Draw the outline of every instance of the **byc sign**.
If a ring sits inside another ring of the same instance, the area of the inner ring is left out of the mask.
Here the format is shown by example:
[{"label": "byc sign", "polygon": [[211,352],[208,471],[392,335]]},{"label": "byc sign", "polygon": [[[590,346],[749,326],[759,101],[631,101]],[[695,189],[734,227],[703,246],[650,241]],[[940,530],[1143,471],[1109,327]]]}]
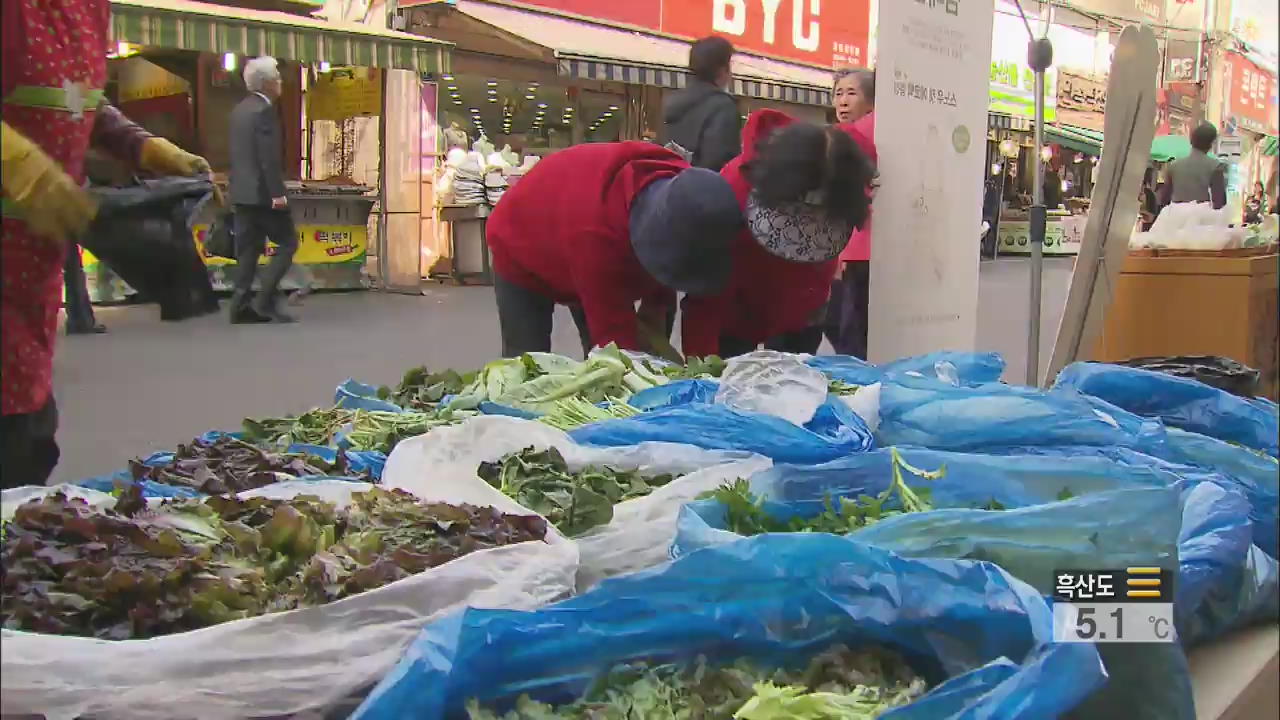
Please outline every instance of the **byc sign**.
[{"label": "byc sign", "polygon": [[[745,36],[748,31],[748,6],[758,4],[762,14],[761,38],[766,45],[776,45],[779,27],[779,10],[784,0],[713,0],[713,19],[712,28],[714,32],[739,37]],[[784,33],[789,30],[791,47],[799,51],[818,52],[821,40],[820,18],[821,12],[821,0],[790,0],[791,10],[789,24],[783,19]]]}]

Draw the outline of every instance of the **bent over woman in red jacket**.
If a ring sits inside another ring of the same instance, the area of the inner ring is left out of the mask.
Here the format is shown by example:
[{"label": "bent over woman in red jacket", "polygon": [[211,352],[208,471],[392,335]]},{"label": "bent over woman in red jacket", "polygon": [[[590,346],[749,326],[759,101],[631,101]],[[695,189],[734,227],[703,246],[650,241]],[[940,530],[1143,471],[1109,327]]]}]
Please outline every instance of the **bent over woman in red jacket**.
[{"label": "bent over woman in red jacket", "polygon": [[731,273],[730,243],[743,226],[743,213],[728,181],[712,171],[692,167],[676,153],[647,142],[580,145],[562,150],[544,159],[504,195],[487,223],[486,236],[493,255],[494,278],[504,357],[550,350],[554,305],[569,305],[585,349],[614,342],[624,349],[654,351],[641,339],[640,323],[661,328],[675,307],[675,293],[707,294],[721,291]]}]

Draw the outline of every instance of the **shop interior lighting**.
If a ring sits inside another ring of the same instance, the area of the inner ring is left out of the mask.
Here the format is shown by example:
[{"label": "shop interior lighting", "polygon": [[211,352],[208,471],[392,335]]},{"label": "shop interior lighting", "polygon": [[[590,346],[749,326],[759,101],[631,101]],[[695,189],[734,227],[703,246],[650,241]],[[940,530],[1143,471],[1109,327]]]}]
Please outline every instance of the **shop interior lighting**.
[{"label": "shop interior lighting", "polygon": [[496,88],[498,84],[499,83],[495,80],[490,80],[486,83],[488,87],[492,88]]},{"label": "shop interior lighting", "polygon": [[534,100],[536,96],[533,94],[527,94],[524,99],[530,100]]},{"label": "shop interior lighting", "polygon": [[615,111],[619,110],[619,106],[615,105],[611,105],[607,108],[611,111]]},{"label": "shop interior lighting", "polygon": [[451,84],[447,86],[447,88],[450,92],[456,93],[458,90],[458,86],[453,84]]},{"label": "shop interior lighting", "polygon": [[538,103],[537,106],[540,109],[544,109],[548,107],[547,103],[543,102],[544,103]]},{"label": "shop interior lighting", "polygon": [[236,69],[237,59],[234,53],[224,53],[223,64],[224,70],[228,72],[232,72]]},{"label": "shop interior lighting", "polygon": [[991,166],[991,173],[993,176],[997,176],[1001,173],[1002,169],[1002,165],[999,163],[993,163]]},{"label": "shop interior lighting", "polygon": [[443,80],[447,81],[451,81],[454,79],[453,75],[449,74],[445,74],[441,76]]},{"label": "shop interior lighting", "polygon": [[1052,148],[1048,147],[1044,147],[1041,151],[1041,156],[1043,161],[1047,162],[1051,160],[1053,156],[1053,152]]},{"label": "shop interior lighting", "polygon": [[326,73],[330,71],[331,64],[327,61],[321,61],[319,64],[319,72]]},{"label": "shop interior lighting", "polygon": [[499,100],[498,99],[497,97],[491,97],[487,100],[491,103],[495,103]]}]

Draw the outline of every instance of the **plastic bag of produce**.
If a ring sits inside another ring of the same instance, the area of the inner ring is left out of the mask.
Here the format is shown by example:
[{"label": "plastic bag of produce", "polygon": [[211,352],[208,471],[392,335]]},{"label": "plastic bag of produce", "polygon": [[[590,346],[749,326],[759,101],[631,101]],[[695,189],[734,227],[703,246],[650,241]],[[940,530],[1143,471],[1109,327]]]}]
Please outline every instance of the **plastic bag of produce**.
[{"label": "plastic bag of produce", "polygon": [[742,411],[764,413],[780,417],[797,425],[803,425],[811,420],[817,409],[827,400],[830,382],[825,375],[802,362],[801,356],[763,349],[730,359],[720,379],[715,401]]},{"label": "plastic bag of produce", "polygon": [[[141,719],[278,717],[325,707],[373,684],[390,668],[425,622],[461,606],[530,609],[564,597],[572,592],[578,550],[552,529],[547,530],[545,542],[530,541],[477,551],[378,588],[319,605],[216,624],[196,630],[138,640],[117,641],[6,630],[2,631],[4,688],[0,708],[4,714]],[[375,486],[348,482],[280,483],[239,496],[281,498],[312,494],[342,507],[351,502],[352,494]],[[0,493],[6,513],[15,505],[10,499],[28,500],[58,488],[21,488]],[[528,514],[513,502],[496,496],[490,505],[504,513]],[[460,504],[464,499],[427,491],[423,500]],[[106,503],[115,500],[98,493],[95,502]]]},{"label": "plastic bag of produce", "polygon": [[344,409],[381,411],[390,412],[402,412],[405,410],[399,406],[378,397],[378,388],[357,381],[349,378],[336,388],[334,401],[336,405]]},{"label": "plastic bag of produce", "polygon": [[995,353],[975,353],[943,351],[900,359],[882,366],[877,366],[855,357],[838,355],[809,357],[805,362],[832,378],[849,384],[861,386],[873,384],[886,378],[900,375],[913,374],[940,380],[956,385],[974,385],[999,381],[1006,365],[1001,356]]},{"label": "plastic bag of produce", "polygon": [[1187,379],[1148,370],[1095,363],[1073,363],[1060,372],[1054,388],[1067,388],[1099,398],[1137,415],[1161,419],[1167,425],[1236,443],[1276,456],[1280,454],[1280,416],[1233,394],[1191,379]]},{"label": "plastic bag of produce", "polygon": [[1158,421],[1144,420],[1098,399],[1064,390],[1046,392],[1030,388],[992,383],[974,387],[957,387],[922,377],[899,376],[882,383],[879,406],[880,422],[876,440],[881,445],[920,446],[934,449],[975,451],[987,447],[1026,445],[1107,445],[1132,446],[1158,438],[1164,430]]},{"label": "plastic bag of produce", "polygon": [[865,422],[837,398],[831,397],[817,409],[811,420],[802,427],[775,416],[739,411],[725,405],[697,403],[665,407],[633,417],[596,423],[574,430],[570,437],[583,444],[605,446],[622,446],[648,442],[682,443],[713,450],[747,451],[768,457],[777,462],[800,463],[819,463],[870,449],[873,444],[872,435]]},{"label": "plastic bag of produce", "polygon": [[766,666],[803,667],[814,655],[840,643],[852,648],[875,645],[898,651],[929,683],[933,691],[911,704],[880,716],[885,720],[967,718],[1043,719],[1061,716],[1105,680],[1094,646],[1051,644],[1052,621],[1049,609],[1036,591],[988,563],[946,560],[909,560],[885,551],[823,535],[764,536],[701,551],[652,570],[604,582],[588,594],[532,612],[463,611],[429,625],[354,716],[360,720],[439,719],[456,716],[472,697],[489,706],[508,707],[521,693],[551,703],[570,703],[613,666],[647,660],[664,663],[695,663],[699,655],[716,665],[744,659]]},{"label": "plastic bag of produce", "polygon": [[[1181,523],[1178,491],[1173,488],[1141,487],[1098,492],[1065,501],[994,512],[974,509],[942,509],[889,516],[842,538],[853,544],[867,544],[909,557],[956,558],[991,561],[1048,596],[1054,591],[1055,570],[1087,568],[1107,569],[1134,566],[1159,566],[1176,573],[1178,569],[1178,542]],[[1178,646],[1098,646],[1112,679],[1106,688],[1088,700],[1080,718],[1148,718],[1152,720],[1194,720],[1186,657]],[[693,551],[741,537],[717,528],[726,527],[726,507],[715,501],[702,501],[683,508],[675,553]],[[821,508],[767,502],[764,510],[778,517],[814,517]],[[1062,479],[1046,476],[1039,490],[1046,494]],[[965,492],[956,488],[950,496]]]},{"label": "plastic bag of produce", "polygon": [[[527,502],[543,504],[528,511],[541,511],[575,538],[580,552],[579,587],[588,587],[603,578],[653,566],[665,561],[681,505],[725,482],[750,475],[772,464],[765,458],[743,452],[714,452],[686,445],[651,443],[606,448],[584,447],[563,432],[539,422],[501,416],[481,416],[400,443],[389,458],[383,475],[383,485],[419,493],[446,494],[474,504],[496,504],[498,499],[514,502],[478,474],[482,464],[493,464],[528,449],[538,452],[555,449],[571,473],[594,467],[638,473],[638,478],[607,480],[614,488],[577,489],[562,494],[572,502],[568,510],[556,502],[555,473],[528,486]],[[661,485],[630,493],[630,483],[665,474],[679,476]],[[618,495],[633,497],[614,504],[610,500]]]},{"label": "plastic bag of produce", "polygon": [[1170,357],[1143,357],[1120,361],[1117,365],[1148,370],[1183,378],[1192,379],[1248,399],[1256,394],[1260,375],[1259,371],[1229,358],[1210,356],[1172,356]]}]

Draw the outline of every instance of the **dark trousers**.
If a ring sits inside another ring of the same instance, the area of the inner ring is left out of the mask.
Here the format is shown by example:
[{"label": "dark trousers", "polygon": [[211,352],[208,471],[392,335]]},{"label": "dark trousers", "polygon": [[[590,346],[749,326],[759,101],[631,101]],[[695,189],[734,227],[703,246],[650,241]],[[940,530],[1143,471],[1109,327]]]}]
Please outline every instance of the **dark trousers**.
[{"label": "dark trousers", "polygon": [[853,356],[865,360],[867,355],[869,288],[869,261],[855,261],[846,263],[842,275],[833,282],[831,298],[829,302],[824,330],[827,338],[837,354]]},{"label": "dark trousers", "polygon": [[298,245],[298,239],[291,213],[287,210],[275,210],[263,206],[235,205],[234,212],[236,263],[232,313],[241,312],[248,306],[260,256],[265,252],[268,239],[278,246],[261,276],[260,291],[255,307],[260,310],[273,308],[279,284],[289,269]]},{"label": "dark trousers", "polygon": [[[522,287],[504,279],[501,275],[494,272],[493,280],[501,332],[502,356],[508,358],[516,357],[529,352],[550,352],[554,313],[556,302],[548,297]],[[577,328],[585,357],[593,346],[584,311],[580,305],[570,305],[569,308]]]},{"label": "dark trousers", "polygon": [[68,244],[64,262],[64,288],[65,292],[64,307],[66,315],[66,328],[68,332],[88,332],[95,326],[96,321],[90,300],[79,247],[74,244]]},{"label": "dark trousers", "polygon": [[58,422],[58,415],[54,399],[51,395],[45,406],[35,412],[0,416],[0,474],[0,490],[29,485],[45,485],[59,461],[60,451],[55,439]]},{"label": "dark trousers", "polygon": [[[769,338],[765,343],[766,349],[782,352],[800,354],[816,354],[823,338],[823,330],[821,326],[811,326],[801,330],[785,333]],[[759,344],[728,336],[722,336],[720,342],[720,356],[725,359],[736,357],[757,350]]]}]

